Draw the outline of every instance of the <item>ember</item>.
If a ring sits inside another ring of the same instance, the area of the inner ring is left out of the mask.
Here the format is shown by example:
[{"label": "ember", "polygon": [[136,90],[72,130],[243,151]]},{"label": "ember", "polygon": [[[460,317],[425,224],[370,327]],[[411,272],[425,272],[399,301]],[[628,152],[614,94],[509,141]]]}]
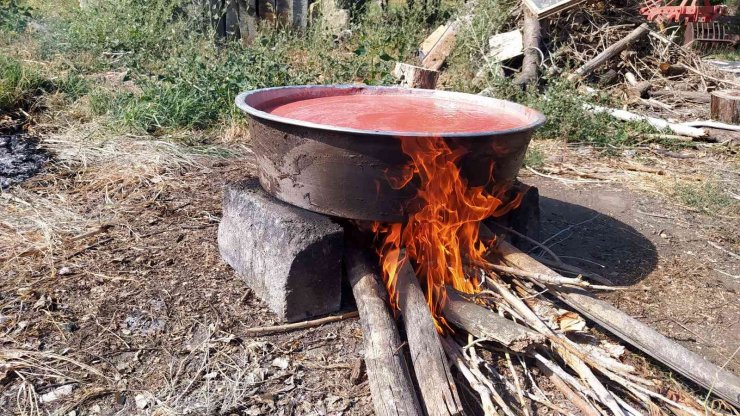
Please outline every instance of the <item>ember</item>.
[{"label": "ember", "polygon": [[[519,205],[523,194],[519,192],[513,198],[506,194],[510,183],[495,183],[490,194],[484,186],[470,187],[462,176],[456,163],[468,150],[461,148],[453,149],[443,140],[411,138],[401,140],[402,151],[412,159],[402,177],[388,179],[396,190],[402,188],[416,177],[420,183],[416,199],[409,202],[420,209],[408,211],[413,212],[405,223],[386,224],[375,222],[373,229],[382,241],[379,249],[385,283],[394,303],[398,297],[395,288],[397,273],[403,261],[413,261],[417,275],[425,282],[427,302],[435,318],[437,328],[440,332],[447,325],[441,313],[445,300],[445,287],[449,286],[464,293],[476,293],[481,282],[465,275],[464,262],[485,263],[483,256],[487,248],[479,237],[480,222],[486,218],[502,216]],[[493,162],[489,168],[488,183],[493,183]],[[405,256],[401,254],[405,248]]]}]

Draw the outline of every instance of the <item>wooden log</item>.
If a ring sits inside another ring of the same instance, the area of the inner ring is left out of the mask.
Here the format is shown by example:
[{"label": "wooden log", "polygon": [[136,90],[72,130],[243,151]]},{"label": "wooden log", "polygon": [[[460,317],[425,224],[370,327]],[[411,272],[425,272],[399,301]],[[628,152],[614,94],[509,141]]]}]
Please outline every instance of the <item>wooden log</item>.
[{"label": "wooden log", "polygon": [[711,93],[710,113],[712,119],[717,120],[721,122],[733,124],[740,124],[740,90],[723,90],[719,91],[715,91]]},{"label": "wooden log", "polygon": [[515,83],[522,86],[533,83],[536,83],[539,78],[539,68],[542,56],[540,49],[541,38],[542,36],[539,18],[527,8],[524,12],[523,40],[524,54],[522,69],[520,73],[515,80]]},{"label": "wooden log", "polygon": [[651,90],[648,95],[652,98],[669,98],[677,99],[681,101],[688,101],[696,103],[709,104],[711,99],[709,93],[694,91],[686,91],[664,90]]},{"label": "wooden log", "polygon": [[435,70],[431,70],[420,67],[398,62],[395,67],[392,73],[400,82],[401,86],[412,88],[431,89],[435,89],[439,76],[439,72]]},{"label": "wooden log", "polygon": [[681,75],[687,72],[686,68],[680,65],[676,65],[665,62],[664,63],[660,63],[659,68],[662,75],[669,77]]},{"label": "wooden log", "polygon": [[444,317],[450,323],[464,330],[478,338],[495,341],[517,352],[522,352],[545,341],[545,337],[540,334],[501,316],[490,310],[471,301],[466,300],[463,296],[452,288],[447,287],[447,300],[443,308]]},{"label": "wooden log", "polygon": [[[544,286],[555,296],[583,315],[634,347],[640,350],[687,378],[735,406],[740,406],[740,377],[706,360],[662,335],[650,327],[624,313],[607,302],[594,298],[586,291],[579,289],[564,289],[552,286]],[[555,275],[559,275],[500,238],[495,252],[506,262],[516,267],[538,273]]]},{"label": "wooden log", "polygon": [[348,242],[345,259],[348,275],[359,313],[364,339],[366,370],[375,413],[381,416],[391,415],[422,416],[423,412],[415,393],[404,356],[400,351],[402,344],[395,323],[386,304],[387,293],[380,283],[377,268],[372,259],[358,246]]},{"label": "wooden log", "polygon": [[672,123],[666,120],[659,118],[640,115],[625,110],[617,109],[613,109],[596,105],[584,104],[585,109],[595,114],[602,113],[606,113],[617,119],[625,121],[644,121],[656,128],[661,130],[670,129],[674,134],[696,138],[702,138],[707,136],[708,132],[704,129],[684,125],[676,123]]},{"label": "wooden log", "polygon": [[649,92],[652,87],[652,83],[649,81],[641,81],[632,86],[629,91],[629,95],[634,98],[649,98]]},{"label": "wooden log", "polygon": [[610,46],[595,57],[580,67],[572,74],[567,78],[571,81],[575,81],[588,75],[596,69],[626,49],[636,41],[648,34],[650,30],[647,24],[642,24],[624,38]]},{"label": "wooden log", "polygon": [[423,404],[426,409],[427,415],[463,415],[463,408],[449,368],[445,353],[439,339],[430,310],[417,278],[410,263],[405,261],[398,273],[396,287],[398,294],[398,303],[405,325],[406,333],[413,367]]}]

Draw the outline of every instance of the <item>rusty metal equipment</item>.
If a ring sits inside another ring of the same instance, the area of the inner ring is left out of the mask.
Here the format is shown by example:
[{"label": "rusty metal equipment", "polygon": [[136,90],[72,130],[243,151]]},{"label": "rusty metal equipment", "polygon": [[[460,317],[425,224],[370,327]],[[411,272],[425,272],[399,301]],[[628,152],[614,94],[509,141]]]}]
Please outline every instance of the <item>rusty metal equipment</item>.
[{"label": "rusty metal equipment", "polygon": [[[241,94],[236,99],[236,105],[250,116],[250,132],[257,163],[260,183],[270,193],[282,201],[313,211],[329,215],[352,219],[391,222],[403,222],[416,193],[418,184],[413,180],[400,189],[394,189],[388,178],[402,173],[411,160],[401,149],[401,140],[444,140],[449,147],[455,149],[464,148],[465,154],[458,162],[461,174],[471,186],[492,186],[514,180],[521,166],[534,129],[545,122],[544,116],[539,112],[511,102],[474,95],[442,91],[385,87],[356,86],[296,86],[261,89]],[[445,133],[425,132],[421,125],[418,132],[373,131],[310,123],[275,115],[265,111],[274,106],[313,98],[355,94],[409,94],[468,103],[519,115],[523,120],[522,126],[506,130],[483,131],[474,133]]]},{"label": "rusty metal equipment", "polygon": [[687,24],[684,34],[684,46],[690,47],[705,52],[710,52],[720,50],[729,50],[736,49],[740,43],[740,19],[733,17],[723,16],[712,22],[692,22]]},{"label": "rusty metal equipment", "polygon": [[710,0],[681,0],[680,3],[676,0],[645,0],[645,6],[641,8],[641,13],[649,20],[661,23],[674,22],[678,23],[701,22],[701,23],[713,21],[716,17],[724,14],[727,6],[719,5],[716,6],[711,4]]}]

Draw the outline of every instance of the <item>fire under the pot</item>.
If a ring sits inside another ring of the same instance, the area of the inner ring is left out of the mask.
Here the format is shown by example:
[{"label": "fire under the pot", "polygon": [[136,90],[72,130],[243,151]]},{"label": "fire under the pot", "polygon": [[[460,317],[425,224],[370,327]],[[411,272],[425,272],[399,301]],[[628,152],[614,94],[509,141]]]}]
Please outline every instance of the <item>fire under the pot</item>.
[{"label": "fire under the pot", "polygon": [[[364,191],[370,197],[382,199],[393,192],[404,193],[399,208],[405,214],[389,221],[383,218],[363,225],[375,232],[384,278],[392,303],[397,304],[396,275],[404,262],[410,262],[421,282],[438,331],[443,331],[446,325],[442,312],[448,287],[470,294],[479,291],[480,278],[465,274],[465,262],[482,263],[488,246],[479,237],[480,222],[488,218],[501,216],[519,205],[522,193],[509,193],[513,178],[519,168],[532,129],[543,120],[538,113],[512,103],[468,95],[386,88],[337,88],[324,90],[286,91],[287,95],[277,95],[261,102],[254,100],[256,107],[277,120],[318,129],[351,129],[369,134],[385,133],[391,137],[356,136],[355,140],[383,146],[368,153],[367,149],[358,149],[358,153],[371,159],[367,166],[372,167],[385,157],[380,151],[395,154],[396,160],[375,172],[373,188]],[[342,175],[343,170],[327,171],[321,179],[321,191],[339,184],[331,181]],[[341,188],[345,192],[348,185],[363,188],[348,169]],[[361,158],[354,158],[358,163],[350,169],[365,170]],[[316,142],[327,142],[330,137],[318,132]],[[312,209],[317,192],[309,193],[311,205],[302,207]],[[289,167],[292,174],[297,164],[307,165],[307,157]],[[332,157],[329,152],[316,158]],[[335,147],[345,147],[337,139]],[[497,175],[498,168],[505,171],[503,175]],[[336,159],[326,166],[336,165]]]}]

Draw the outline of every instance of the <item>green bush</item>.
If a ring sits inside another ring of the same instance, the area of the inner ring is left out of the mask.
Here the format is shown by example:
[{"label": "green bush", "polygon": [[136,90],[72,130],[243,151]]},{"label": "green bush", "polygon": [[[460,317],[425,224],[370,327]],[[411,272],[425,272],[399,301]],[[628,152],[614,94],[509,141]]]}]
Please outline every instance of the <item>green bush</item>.
[{"label": "green bush", "polygon": [[25,29],[32,16],[32,11],[31,7],[22,4],[17,0],[0,0],[0,32],[4,31],[11,32],[20,32]]}]

